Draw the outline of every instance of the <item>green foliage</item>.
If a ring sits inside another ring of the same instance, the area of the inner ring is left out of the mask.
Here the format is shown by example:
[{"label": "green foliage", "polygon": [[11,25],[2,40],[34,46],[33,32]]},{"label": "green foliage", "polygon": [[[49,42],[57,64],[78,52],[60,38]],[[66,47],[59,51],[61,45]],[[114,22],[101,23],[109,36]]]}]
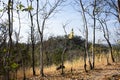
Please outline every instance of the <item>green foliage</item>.
[{"label": "green foliage", "polygon": [[[55,37],[51,37],[46,41],[44,41],[44,48],[46,52],[47,50],[47,54],[49,58],[49,65],[50,64],[60,64],[61,62],[61,55],[65,46],[65,39],[67,39],[63,36],[59,36]],[[80,54],[81,53],[77,51],[81,51],[81,52],[84,51],[84,39],[83,39],[79,36],[74,36],[73,39],[69,40],[68,38],[67,41],[67,51],[64,55],[64,60],[68,60],[72,59],[76,57],[76,54],[79,58],[78,54],[79,56]],[[44,59],[45,61],[43,62],[48,62],[47,60],[46,55],[45,57],[46,59]],[[69,56],[69,55],[73,55],[74,56]],[[72,53],[71,51],[72,49]]]},{"label": "green foliage", "polygon": [[20,4],[17,5],[17,9],[22,11],[23,10],[25,6],[24,5],[20,3]]},{"label": "green foliage", "polygon": [[2,10],[4,9],[0,9],[0,12],[4,11]]},{"label": "green foliage", "polygon": [[33,10],[33,8],[31,4],[30,7],[29,5],[27,9],[29,10],[27,11]]},{"label": "green foliage", "polygon": [[83,47],[84,49],[84,44],[85,40],[84,39],[83,40],[81,36],[74,36],[74,37],[71,42],[72,49],[81,49],[81,51]]},{"label": "green foliage", "polygon": [[30,11],[34,9],[31,4],[29,7],[28,5],[28,7],[23,9],[22,11]]},{"label": "green foliage", "polygon": [[19,65],[18,64],[14,62],[14,63],[11,64],[11,68],[14,70],[18,68]]},{"label": "green foliage", "polygon": [[[0,48],[0,74],[4,74],[4,73],[6,69],[10,69],[11,71],[15,71],[14,70],[19,68],[17,67],[22,67],[22,65],[25,65],[25,67],[31,67],[32,63],[32,61],[31,57],[32,57],[31,53],[32,49],[32,45],[31,44],[19,43],[18,44],[19,49],[14,45],[13,44],[14,50],[13,48],[11,55],[13,55],[9,58],[6,58],[6,54],[8,51],[7,47],[4,46],[7,45],[5,46],[9,45],[6,43],[5,45]],[[65,37],[63,36],[60,36],[56,37],[50,37],[48,40],[44,41],[44,51],[46,52],[43,57],[44,57],[44,65],[48,65],[57,64],[55,65],[61,64],[61,57],[63,50],[65,46]],[[78,59],[80,57],[84,56],[84,39],[83,39],[79,36],[73,36],[75,37],[71,40],[67,40],[67,50],[65,54],[64,55],[64,61],[66,60],[70,60],[72,61],[74,59]],[[38,43],[40,42],[36,43],[35,48],[36,49],[35,52],[35,60],[36,62],[34,63],[38,63],[37,66],[39,65],[39,47],[40,43]],[[96,53],[102,51],[104,51],[108,49],[109,48],[104,45],[97,44],[95,45],[96,47]],[[119,47],[118,47],[116,52],[114,53],[117,53],[113,56],[116,57],[117,60],[119,60],[120,52],[119,54],[120,50],[119,52]],[[3,65],[4,61],[4,58],[6,62],[10,61],[10,65]],[[88,45],[90,52],[91,50],[91,43],[89,43],[89,47]],[[20,49],[20,53],[19,51]]]},{"label": "green foliage", "polygon": [[20,3],[16,6],[17,10],[26,11],[30,11],[34,9],[32,6],[33,5],[29,5],[26,9],[25,6],[22,4]]},{"label": "green foliage", "polygon": [[61,59],[62,49],[59,48],[55,50],[55,52],[52,57],[53,57],[52,61],[54,65],[55,63],[57,65],[61,63]]},{"label": "green foliage", "polygon": [[24,5],[20,4],[19,7],[21,11],[23,7],[24,9]]},{"label": "green foliage", "polygon": [[3,52],[6,53],[8,51],[4,48]]}]

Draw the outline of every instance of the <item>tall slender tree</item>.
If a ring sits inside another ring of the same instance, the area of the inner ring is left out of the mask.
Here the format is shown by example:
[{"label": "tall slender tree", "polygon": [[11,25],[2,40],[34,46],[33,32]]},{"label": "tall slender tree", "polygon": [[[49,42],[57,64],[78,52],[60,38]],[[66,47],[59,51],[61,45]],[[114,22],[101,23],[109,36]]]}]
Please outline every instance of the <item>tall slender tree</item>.
[{"label": "tall slender tree", "polygon": [[64,67],[63,69],[64,63],[64,55],[67,49],[67,33],[65,28],[67,25],[67,23],[62,25],[65,33],[65,39],[64,48],[61,56],[62,64],[61,63],[62,67],[62,70],[61,75],[65,74],[64,73],[64,69],[63,71]]},{"label": "tall slender tree", "polygon": [[95,47],[95,35],[96,29],[95,31],[96,27],[96,8],[97,10],[96,5],[96,0],[94,0],[93,8],[94,6],[93,13],[93,22],[94,22],[93,26],[94,24],[93,29],[93,37],[92,50],[92,69],[94,69],[95,63],[95,49],[94,51]]},{"label": "tall slender tree", "polygon": [[[111,56],[112,62],[115,62],[115,60],[113,56],[113,51],[112,47],[109,36],[110,35],[109,32],[107,24],[105,19],[103,20],[98,19],[102,27],[102,30],[104,34],[104,37],[107,42],[109,46],[109,51]],[[107,64],[109,64],[109,61],[107,59]]]},{"label": "tall slender tree", "polygon": [[[17,51],[16,56],[16,57],[22,55],[20,53],[21,49],[19,48],[20,46],[19,47],[20,36],[21,26],[21,22],[20,13],[21,9],[20,9],[19,5],[21,5],[21,2],[18,1],[16,4],[17,4],[16,8],[18,9],[16,10],[17,12],[19,24],[18,29],[18,31],[15,31],[15,39],[16,37],[15,50]],[[19,67],[16,67],[15,74],[14,72],[15,76],[15,79],[17,79],[17,75],[18,69],[17,68]],[[18,60],[14,62],[16,62],[16,64],[18,64]]]},{"label": "tall slender tree", "polygon": [[[9,56],[7,57],[8,59],[6,66],[9,67],[10,67],[10,60],[12,49],[12,40],[13,26],[13,0],[8,0],[8,6],[7,4],[8,8],[8,18],[9,26],[8,24],[9,30],[9,35],[8,48],[8,54],[7,55]],[[10,78],[9,74],[10,70],[8,67],[7,69],[6,72],[7,70],[6,75],[6,80],[9,80]]]},{"label": "tall slender tree", "polygon": [[28,5],[28,9],[27,7],[30,17],[31,25],[31,36],[32,50],[32,63],[33,75],[36,75],[35,68],[35,37],[34,34],[35,36],[35,31],[34,27],[33,18],[34,17],[32,13],[32,8],[33,10],[32,3],[34,1],[30,0],[30,5],[28,1],[28,0],[27,1]]},{"label": "tall slender tree", "polygon": [[[118,12],[117,8],[116,1],[114,2],[113,0],[107,1],[101,0],[103,1],[98,2],[100,1],[96,2],[98,3],[96,9],[96,13],[98,14],[96,18],[98,20],[102,27],[102,32],[103,30],[104,37],[107,42],[109,46],[109,50],[111,55],[112,62],[115,62],[113,55],[112,48],[112,46],[110,42],[110,37],[109,39],[110,35],[109,30],[107,22],[107,19],[108,21],[110,17],[107,17],[112,14],[113,15],[117,17],[118,19],[116,12]],[[109,10],[113,9],[115,12],[112,12]],[[106,7],[110,9],[108,9],[106,11]],[[102,4],[102,8],[101,6]]]},{"label": "tall slender tree", "polygon": [[[63,0],[55,0],[55,1],[51,3],[51,1],[47,0],[43,2],[44,1],[36,0],[37,2],[36,16],[37,22],[37,26],[40,38],[40,75],[43,76],[44,76],[44,74],[43,67],[44,69],[43,62],[43,52],[44,54],[43,48],[43,44],[44,32],[45,26],[47,21],[50,17],[51,16],[55,13],[54,12],[56,13],[57,10],[56,10],[59,6],[60,8],[60,5],[65,1]],[[38,4],[42,3],[41,4],[41,5]],[[42,18],[43,19],[40,18],[41,16]],[[41,25],[40,23],[41,21]]]},{"label": "tall slender tree", "polygon": [[88,54],[89,66],[90,64],[90,69],[92,69],[92,65],[90,59],[90,54],[88,52],[88,30],[87,21],[85,13],[85,10],[83,6],[82,0],[79,0],[81,8],[82,8],[82,12],[83,20],[85,31],[85,48],[84,61],[84,68],[87,73],[86,64],[86,60]]},{"label": "tall slender tree", "polygon": [[76,3],[80,5],[81,9],[82,10],[77,11],[81,13],[83,21],[84,27],[85,32],[84,30],[85,34],[85,48],[84,61],[84,68],[87,73],[86,65],[87,67],[87,58],[88,56],[88,61],[90,68],[91,69],[92,69],[92,65],[90,59],[90,55],[88,51],[88,25],[86,16],[86,12],[85,8],[83,4],[83,1],[81,0],[76,0]]}]

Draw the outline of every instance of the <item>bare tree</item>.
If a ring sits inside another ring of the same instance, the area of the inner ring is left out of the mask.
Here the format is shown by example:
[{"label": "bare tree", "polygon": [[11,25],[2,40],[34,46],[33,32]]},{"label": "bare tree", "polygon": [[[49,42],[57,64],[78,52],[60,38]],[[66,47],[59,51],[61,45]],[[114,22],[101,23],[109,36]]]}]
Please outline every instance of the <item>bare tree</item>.
[{"label": "bare tree", "polygon": [[67,39],[68,39],[66,30],[65,27],[69,24],[67,23],[62,25],[65,33],[65,40],[64,47],[61,57],[62,63],[61,67],[62,65],[62,70],[61,75],[65,74],[64,73],[63,69],[64,69],[63,65],[64,67],[64,55],[67,49]]},{"label": "bare tree", "polygon": [[[8,0],[8,6],[7,4],[8,8],[8,18],[9,26],[8,24],[9,29],[8,32],[9,30],[9,35],[8,48],[8,52],[7,56],[8,54],[8,59],[11,59],[10,58],[10,57],[12,50],[12,39],[13,25],[13,0]],[[9,72],[10,72],[9,68],[7,69],[6,70],[6,80],[9,80],[10,79]],[[8,65],[10,65],[10,61],[8,60],[6,65],[7,67],[11,67]]]},{"label": "bare tree", "polygon": [[35,58],[34,60],[35,52],[35,39],[34,34],[35,36],[35,31],[33,21],[34,14],[32,14],[32,8],[33,10],[32,5],[32,0],[30,0],[30,5],[28,1],[29,0],[27,0],[28,6],[28,11],[30,16],[31,26],[31,36],[32,50],[32,63],[33,75],[36,75],[35,70]]},{"label": "bare tree", "polygon": [[[113,53],[112,50],[113,52],[112,46],[110,42],[109,35],[110,35],[109,32],[108,27],[106,22],[108,22],[104,19],[105,20],[101,19],[103,20],[98,19],[102,27],[103,33],[104,33],[104,37],[107,42],[109,46],[109,50],[111,55],[112,62],[115,62],[113,55]],[[107,64],[109,64],[108,60],[107,59]]]},{"label": "bare tree", "polygon": [[94,69],[95,63],[95,49],[94,51],[95,47],[95,35],[96,29],[95,31],[96,27],[96,0],[94,0],[93,7],[94,7],[93,12],[93,21],[94,19],[93,23],[94,22],[93,26],[94,24],[93,29],[93,37],[92,50],[92,69]]},{"label": "bare tree", "polygon": [[[21,51],[19,47],[21,47],[19,45],[20,37],[21,25],[20,10],[21,11],[19,6],[18,8],[18,6],[22,4],[18,1],[16,4],[17,4],[17,8],[16,12],[17,10],[17,13],[18,17],[17,15],[19,23],[18,30],[19,31],[14,31],[15,33],[16,42],[15,45],[15,49],[17,52],[15,56],[16,56],[16,57],[21,55],[20,52]],[[15,79],[17,79],[17,77],[18,67],[16,67],[15,71],[14,75],[15,73]],[[18,60],[14,61],[16,62],[17,65],[19,61]]]},{"label": "bare tree", "polygon": [[107,8],[104,12],[103,10],[103,12],[111,14],[114,16],[116,17],[114,18],[117,18],[120,23],[119,14],[119,6],[120,0],[107,0],[105,1]]},{"label": "bare tree", "polygon": [[[104,12],[108,14],[109,14],[115,18],[114,20],[115,20],[119,21],[118,26],[117,30],[116,28],[116,33],[118,37],[120,33],[119,34],[120,30],[119,32],[120,19],[120,0],[106,0],[105,3],[106,1],[106,6],[107,6],[106,10]],[[115,24],[116,24],[116,23],[115,22]]]},{"label": "bare tree", "polygon": [[[47,0],[43,2],[38,0],[37,1],[37,6],[36,13],[37,25],[40,38],[40,72],[41,76],[45,76],[44,75],[43,67],[44,69],[43,62],[43,52],[44,54],[43,47],[43,39],[44,35],[42,34],[44,34],[44,30],[45,28],[46,22],[50,17],[51,16],[58,11],[56,10],[58,6],[59,7],[64,1],[65,0],[55,0],[52,5],[51,1]],[[40,9],[40,4],[39,6],[40,2],[42,6],[41,7]],[[41,16],[42,18],[43,19],[40,18]],[[40,15],[39,13],[40,11]],[[41,25],[40,23],[41,21]]]},{"label": "bare tree", "polygon": [[21,24],[20,11],[21,11],[20,7],[18,7],[19,6],[21,5],[21,2],[17,2],[17,8],[16,12],[17,11],[18,18],[19,22],[18,31],[15,31],[16,42],[16,46],[17,46],[19,42],[20,32],[21,28]]},{"label": "bare tree", "polygon": [[[96,4],[96,10],[95,9],[96,17],[95,18],[97,20],[98,20],[102,27],[102,31],[103,31],[104,37],[108,44],[109,45],[109,50],[111,55],[112,62],[115,62],[114,57],[113,57],[112,46],[110,42],[109,36],[111,35],[109,34],[108,24],[107,24],[107,21],[109,17],[108,17],[109,15],[114,14],[117,17],[117,14],[115,12],[112,12],[110,11],[112,7],[115,11],[118,11],[118,10],[116,10],[117,7],[116,7],[116,3],[113,0],[105,1],[104,0],[101,1],[97,1],[97,4]],[[109,5],[110,10],[109,9],[108,10],[106,10],[106,7]],[[106,11],[105,10],[106,10]],[[103,16],[104,15],[104,16]],[[93,18],[94,18],[94,17]]]},{"label": "bare tree", "polygon": [[[101,0],[92,0],[92,3],[91,1],[87,7],[88,11],[87,9],[86,12],[91,18],[92,20],[93,18],[93,36],[92,49],[92,68],[90,69],[94,69],[95,67],[95,47],[96,33],[97,26],[96,19],[99,15],[100,16],[101,11],[100,13],[101,9],[102,6],[106,5],[104,4],[103,3],[101,7],[101,2],[102,3],[105,1]],[[90,8],[89,9],[89,7],[90,7]],[[91,8],[92,8],[92,9],[91,10]],[[91,12],[92,12],[92,13],[91,14]]]},{"label": "bare tree", "polygon": [[86,63],[87,57],[88,55],[88,60],[90,67],[90,69],[92,69],[92,65],[90,59],[90,55],[88,51],[88,26],[86,17],[86,13],[84,12],[86,12],[84,7],[83,2],[84,1],[80,0],[79,1],[75,1],[77,2],[77,4],[78,2],[81,7],[82,11],[78,11],[81,13],[83,20],[85,32],[85,48],[84,61],[84,68],[87,73],[86,65],[87,67],[87,61]]},{"label": "bare tree", "polygon": [[88,7],[91,7],[92,7],[91,12],[92,10],[92,14],[89,10],[91,9],[88,8],[88,10],[89,11],[86,11],[90,16],[93,20],[93,35],[92,48],[92,65],[91,69],[94,69],[95,67],[95,47],[96,33],[96,16],[98,15],[99,9],[98,8],[100,0],[99,2],[99,0],[97,1],[98,0],[93,0],[89,5]]},{"label": "bare tree", "polygon": [[[84,61],[84,68],[87,73],[86,64],[86,60],[88,52],[88,30],[86,18],[84,11],[84,6],[83,8],[82,0],[80,0],[80,4],[82,9],[82,17],[83,15],[84,26],[86,31],[84,32],[86,33],[85,38],[86,36],[85,41],[85,48]],[[90,64],[91,66],[91,62],[89,60]]]}]

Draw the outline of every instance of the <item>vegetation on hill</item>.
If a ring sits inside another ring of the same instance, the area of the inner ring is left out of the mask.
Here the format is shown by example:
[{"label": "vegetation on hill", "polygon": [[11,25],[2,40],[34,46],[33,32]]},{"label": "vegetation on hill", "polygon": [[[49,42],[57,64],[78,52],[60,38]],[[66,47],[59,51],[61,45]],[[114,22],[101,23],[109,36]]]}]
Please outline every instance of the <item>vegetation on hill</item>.
[{"label": "vegetation on hill", "polygon": [[[2,75],[6,74],[5,73],[6,68],[9,68],[12,72],[20,69],[21,68],[25,68],[23,67],[29,68],[27,67],[32,67],[32,59],[31,48],[31,44],[29,43],[30,44],[22,43],[18,43],[19,48],[19,52],[15,50],[17,49],[15,48],[17,48],[15,44],[13,44],[14,48],[12,51],[12,56],[13,57],[9,58],[10,62],[10,65],[9,66],[5,66],[5,62],[8,60],[7,56],[6,52],[7,54],[7,46],[6,48],[7,42],[6,45],[2,46],[0,49],[0,54],[1,52],[0,59],[0,66],[1,64],[0,69],[1,67],[0,74]],[[50,66],[54,64],[56,65],[60,65],[61,63],[61,58],[62,52],[64,48],[64,46],[65,42],[64,44],[65,37],[63,36],[58,36],[56,37],[51,37],[47,40],[44,41],[44,53],[43,57],[44,61],[44,65],[47,67],[48,66]],[[80,57],[84,57],[84,44],[85,40],[82,37],[78,36],[74,36],[74,38],[70,40],[67,40],[67,50],[64,56],[64,61],[71,61],[71,62],[80,58]],[[109,49],[107,45],[98,44],[94,45],[96,46],[95,51],[96,55],[98,55],[100,57],[101,54],[105,55],[109,53]],[[35,65],[36,67],[39,66],[39,45],[40,43],[39,42],[35,44]],[[113,47],[114,52],[114,56],[117,62],[118,60],[119,62],[119,55],[120,57],[119,49],[119,45],[114,45]],[[89,52],[91,52],[91,44],[89,41]],[[80,64],[79,62],[78,64]]]}]

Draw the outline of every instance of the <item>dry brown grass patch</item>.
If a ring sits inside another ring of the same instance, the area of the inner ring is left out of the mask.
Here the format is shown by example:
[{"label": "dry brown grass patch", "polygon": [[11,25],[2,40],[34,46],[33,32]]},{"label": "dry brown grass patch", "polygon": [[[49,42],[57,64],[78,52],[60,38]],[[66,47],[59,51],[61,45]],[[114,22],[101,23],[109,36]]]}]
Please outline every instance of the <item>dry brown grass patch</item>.
[{"label": "dry brown grass patch", "polygon": [[[68,61],[64,62],[65,68],[65,70],[64,70],[66,74],[71,71],[71,67],[73,70],[73,71],[77,71],[75,73],[82,71],[84,71],[83,65],[84,67],[84,62],[83,58],[79,58],[81,59],[74,60],[70,62],[71,61]],[[45,67],[44,70],[45,75],[54,75],[52,76],[56,75],[60,75],[61,71],[62,70],[57,71],[56,68],[57,66],[53,64],[54,65],[48,66],[50,67]],[[100,55],[102,56],[96,56],[95,59],[95,66],[97,69],[98,65],[99,67],[107,64],[107,60],[105,55]],[[27,78],[32,77],[32,68],[27,68],[26,71],[26,76]],[[23,71],[21,68],[18,72],[17,76],[19,77],[17,78],[23,78]],[[39,67],[36,67],[36,74],[39,75],[40,71]],[[87,66],[88,64],[88,59],[87,61]],[[88,65],[87,67],[89,67]]]}]

